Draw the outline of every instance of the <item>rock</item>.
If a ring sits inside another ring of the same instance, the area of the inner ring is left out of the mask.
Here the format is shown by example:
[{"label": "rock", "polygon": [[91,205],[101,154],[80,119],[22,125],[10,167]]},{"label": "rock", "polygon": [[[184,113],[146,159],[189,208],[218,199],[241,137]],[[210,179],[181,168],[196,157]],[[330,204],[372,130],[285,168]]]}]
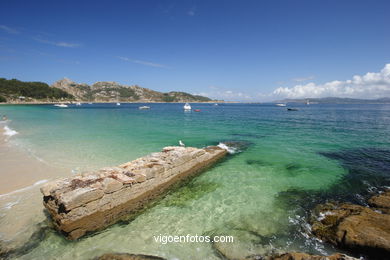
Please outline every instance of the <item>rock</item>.
[{"label": "rock", "polygon": [[312,231],[314,235],[323,240],[331,243],[339,247],[349,249],[355,252],[365,253],[377,257],[390,257],[390,215],[377,212],[367,207],[346,203],[328,203],[317,206],[311,219],[312,227]]},{"label": "rock", "polygon": [[[162,152],[140,158],[128,163],[123,164],[118,167],[108,167],[95,172],[79,174],[69,178],[61,179],[46,184],[42,187],[41,191],[44,196],[44,205],[50,214],[55,228],[72,240],[81,237],[87,233],[102,229],[141,210],[151,201],[162,195],[172,187],[211,165],[227,154],[226,150],[216,147],[209,147],[202,149],[187,147],[165,147]],[[199,156],[193,159],[191,154],[198,151]],[[181,164],[175,166],[171,162],[175,160]]]},{"label": "rock", "polygon": [[96,258],[96,260],[165,260],[165,259],[160,257],[154,256],[145,255],[137,254],[131,254],[123,253],[121,254],[118,253],[114,254],[105,254],[101,256]]},{"label": "rock", "polygon": [[84,187],[86,188],[81,188],[73,190],[63,194],[59,197],[58,203],[63,205],[64,206],[66,210],[70,210],[97,199],[101,198],[104,194],[102,190],[94,188],[88,187]]},{"label": "rock", "polygon": [[102,181],[103,191],[106,193],[111,193],[116,191],[122,188],[123,185],[122,182],[119,181],[112,178],[106,178]]},{"label": "rock", "polygon": [[[267,260],[357,260],[359,259],[355,258],[342,254],[338,253],[328,256],[311,255],[309,254],[297,252],[289,252],[291,253],[286,253],[272,256],[264,258]],[[262,259],[253,257],[251,258],[245,258],[248,259]]]},{"label": "rock", "polygon": [[388,191],[372,197],[368,200],[369,205],[376,208],[384,213],[389,214],[390,214],[390,190],[388,190]]}]

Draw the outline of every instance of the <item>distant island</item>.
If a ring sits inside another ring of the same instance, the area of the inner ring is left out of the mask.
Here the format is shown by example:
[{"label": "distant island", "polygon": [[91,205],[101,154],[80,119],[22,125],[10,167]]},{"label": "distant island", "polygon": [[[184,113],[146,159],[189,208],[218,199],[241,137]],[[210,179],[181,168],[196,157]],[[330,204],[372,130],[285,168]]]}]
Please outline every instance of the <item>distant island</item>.
[{"label": "distant island", "polygon": [[377,99],[361,99],[345,98],[331,97],[327,97],[325,98],[315,98],[293,99],[286,99],[274,101],[276,103],[301,103],[322,104],[386,104],[390,103],[390,98],[388,97],[381,98]]},{"label": "distant island", "polygon": [[114,82],[97,82],[91,85],[77,83],[67,78],[62,79],[54,83],[50,86],[42,82],[25,82],[14,79],[8,80],[4,78],[0,78],[0,102],[7,103],[34,103],[57,102],[147,102],[217,102],[205,96],[194,95],[184,92],[179,92],[175,91],[164,93],[141,87],[136,85],[130,86],[124,85]]}]

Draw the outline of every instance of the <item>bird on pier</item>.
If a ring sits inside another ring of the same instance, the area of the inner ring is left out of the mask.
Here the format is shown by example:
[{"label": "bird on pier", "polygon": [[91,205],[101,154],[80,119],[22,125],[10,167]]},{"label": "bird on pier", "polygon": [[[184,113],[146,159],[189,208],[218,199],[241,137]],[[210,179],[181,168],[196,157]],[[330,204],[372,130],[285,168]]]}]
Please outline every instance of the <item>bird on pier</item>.
[{"label": "bird on pier", "polygon": [[182,147],[186,146],[185,145],[180,139],[179,141],[179,145]]}]

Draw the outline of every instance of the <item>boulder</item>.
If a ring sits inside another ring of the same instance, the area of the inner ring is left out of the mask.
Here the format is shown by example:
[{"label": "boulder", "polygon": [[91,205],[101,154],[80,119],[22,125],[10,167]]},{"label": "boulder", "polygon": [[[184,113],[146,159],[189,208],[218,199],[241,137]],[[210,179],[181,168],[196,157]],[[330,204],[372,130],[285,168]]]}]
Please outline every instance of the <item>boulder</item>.
[{"label": "boulder", "polygon": [[390,214],[390,190],[387,191],[372,197],[368,200],[369,205],[376,208],[378,210],[379,210],[384,213],[389,214]]},{"label": "boulder", "polygon": [[312,229],[313,234],[322,240],[329,242],[339,247],[349,249],[355,252],[364,253],[376,257],[390,257],[390,215],[382,213],[375,209],[347,203],[339,203],[335,202],[318,205],[315,209],[311,219]]}]

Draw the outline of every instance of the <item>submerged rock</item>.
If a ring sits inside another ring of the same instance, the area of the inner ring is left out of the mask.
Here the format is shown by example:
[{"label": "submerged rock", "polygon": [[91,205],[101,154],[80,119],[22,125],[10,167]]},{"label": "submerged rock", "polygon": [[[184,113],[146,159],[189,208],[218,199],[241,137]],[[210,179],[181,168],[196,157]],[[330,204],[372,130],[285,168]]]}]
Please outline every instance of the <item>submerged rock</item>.
[{"label": "submerged rock", "polygon": [[[278,255],[270,256],[262,259],[268,260],[357,260],[357,258],[355,258],[342,254],[338,253],[328,256],[311,255],[309,254],[297,252],[289,252],[291,253],[286,253]],[[248,259],[260,259],[262,258],[245,258]]]},{"label": "submerged rock", "polygon": [[90,232],[97,231],[126,218],[131,214],[143,209],[150,201],[165,193],[168,189],[208,167],[227,154],[226,150],[213,146],[202,149],[187,147],[165,147],[162,152],[149,155],[121,165],[117,167],[104,168],[96,172],[80,174],[69,178],[60,179],[46,184],[41,189],[44,199],[44,205],[52,216],[54,227],[70,239],[76,239]]},{"label": "submerged rock", "polygon": [[[335,202],[318,205],[315,209],[311,220],[312,224],[312,231],[314,235],[323,240],[331,243],[339,247],[349,249],[355,252],[365,253],[371,256],[380,257],[390,257],[390,214],[384,214],[380,211],[374,208],[370,208],[348,203],[339,203]],[[383,196],[376,196],[372,198],[370,203],[374,205],[386,206],[388,204],[382,202],[387,201],[387,193]]]},{"label": "submerged rock", "polygon": [[160,257],[147,255],[137,254],[118,253],[113,253],[111,254],[105,254],[99,257],[95,258],[95,260],[165,260],[165,259]]}]

